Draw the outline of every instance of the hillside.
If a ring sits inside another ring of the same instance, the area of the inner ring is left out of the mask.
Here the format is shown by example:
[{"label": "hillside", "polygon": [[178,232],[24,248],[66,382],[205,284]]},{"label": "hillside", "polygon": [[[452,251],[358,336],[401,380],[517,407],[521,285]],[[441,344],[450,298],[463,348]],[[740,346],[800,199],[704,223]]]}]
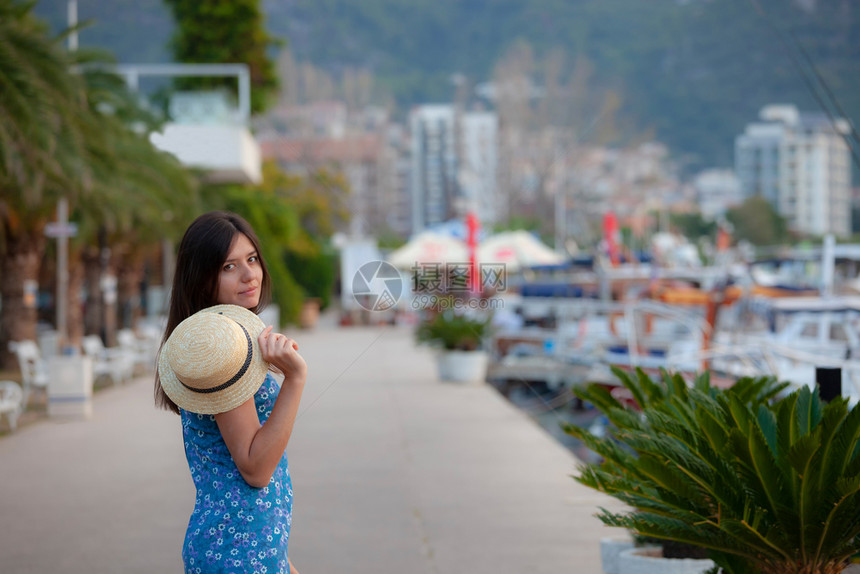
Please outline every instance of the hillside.
[{"label": "hillside", "polygon": [[[496,63],[515,41],[524,40],[533,46],[537,60],[554,49],[564,50],[568,64],[583,57],[593,66],[592,83],[619,93],[630,136],[650,129],[690,166],[731,165],[733,138],[764,104],[772,102],[790,102],[811,110],[819,109],[790,58],[795,43],[805,49],[854,122],[860,123],[860,16],[860,4],[851,0],[513,0],[269,0],[264,2],[272,33],[287,38],[296,57],[335,72],[347,66],[369,67],[404,107],[417,102],[447,100],[453,96],[451,73],[463,73],[473,81],[490,80]],[[169,15],[159,0],[114,0],[110,2],[80,2],[81,19],[94,18],[99,24],[81,33],[81,45],[102,45],[113,49],[120,60],[130,62],[164,61],[172,25]],[[65,0],[42,0],[36,10],[56,24],[65,20]],[[768,22],[785,34],[775,35]]]}]

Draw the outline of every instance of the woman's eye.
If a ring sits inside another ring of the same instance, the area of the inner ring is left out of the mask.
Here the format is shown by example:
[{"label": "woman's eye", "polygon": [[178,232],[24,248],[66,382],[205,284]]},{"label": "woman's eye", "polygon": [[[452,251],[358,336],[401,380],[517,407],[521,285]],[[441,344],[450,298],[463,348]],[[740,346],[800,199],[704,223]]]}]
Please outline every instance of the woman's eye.
[{"label": "woman's eye", "polygon": [[231,270],[234,266],[233,264],[228,264],[223,267],[223,270],[227,271]]},{"label": "woman's eye", "polygon": [[257,256],[251,256],[248,261],[253,263],[256,262],[257,262],[258,258]]}]

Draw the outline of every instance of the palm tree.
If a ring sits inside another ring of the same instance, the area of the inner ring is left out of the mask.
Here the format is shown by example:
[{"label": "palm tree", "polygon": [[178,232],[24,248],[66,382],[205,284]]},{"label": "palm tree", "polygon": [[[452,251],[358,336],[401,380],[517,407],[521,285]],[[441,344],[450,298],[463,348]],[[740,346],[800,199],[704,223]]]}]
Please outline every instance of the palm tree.
[{"label": "palm tree", "polygon": [[178,233],[177,224],[196,204],[193,180],[173,157],[159,151],[149,141],[148,135],[158,126],[158,118],[143,110],[119,77],[104,69],[105,56],[89,52],[77,52],[73,58],[62,49],[57,40],[51,40],[31,14],[32,5],[22,6],[8,0],[0,0],[0,193],[0,298],[0,364],[11,367],[11,358],[6,351],[8,340],[35,339],[36,309],[24,305],[24,282],[36,280],[45,245],[43,230],[61,196],[68,199],[82,231],[77,246],[92,245],[99,234],[126,241],[140,249]]},{"label": "palm tree", "polygon": [[87,165],[80,161],[84,142],[81,124],[88,112],[84,84],[80,76],[69,73],[71,61],[58,43],[47,38],[45,28],[31,14],[33,3],[21,5],[10,0],[0,0],[0,297],[3,303],[0,309],[0,365],[8,367],[14,364],[6,346],[9,340],[35,339],[36,308],[25,301],[25,284],[36,280],[45,242],[43,231],[60,195],[76,196],[92,178]]},{"label": "palm tree", "polygon": [[[89,321],[85,332],[98,335],[104,326],[108,345],[112,343],[117,305],[103,305],[99,280],[104,271],[116,276],[121,270],[120,283],[125,287],[136,282],[134,276],[142,276],[146,257],[158,252],[163,239],[176,239],[183,231],[182,223],[199,210],[195,179],[174,157],[155,148],[149,141],[149,134],[160,127],[161,119],[141,106],[122,80],[106,68],[104,59],[95,53],[87,59],[83,74],[92,116],[97,121],[91,127],[100,131],[100,136],[89,139],[85,150],[94,174],[93,186],[80,200],[76,213],[81,223],[82,235],[77,245],[86,248],[90,255],[84,258],[91,268],[82,274],[87,278],[88,310],[93,311],[94,320]],[[113,255],[105,259],[101,253],[106,249]]]}]

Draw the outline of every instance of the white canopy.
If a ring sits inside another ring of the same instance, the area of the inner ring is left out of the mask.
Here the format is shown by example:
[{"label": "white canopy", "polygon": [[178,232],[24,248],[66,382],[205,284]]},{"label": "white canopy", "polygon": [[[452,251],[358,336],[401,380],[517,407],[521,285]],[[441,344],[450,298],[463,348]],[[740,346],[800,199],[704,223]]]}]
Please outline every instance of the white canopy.
[{"label": "white canopy", "polygon": [[449,235],[426,231],[415,236],[405,245],[389,254],[387,261],[399,269],[410,269],[417,264],[428,263],[463,263],[469,260],[466,244],[462,241]]},{"label": "white canopy", "polygon": [[479,264],[496,263],[505,263],[507,272],[516,271],[523,267],[538,265],[552,265],[559,264],[565,261],[565,257],[555,252],[530,233],[523,230],[501,232],[488,238],[479,245],[477,257]]}]

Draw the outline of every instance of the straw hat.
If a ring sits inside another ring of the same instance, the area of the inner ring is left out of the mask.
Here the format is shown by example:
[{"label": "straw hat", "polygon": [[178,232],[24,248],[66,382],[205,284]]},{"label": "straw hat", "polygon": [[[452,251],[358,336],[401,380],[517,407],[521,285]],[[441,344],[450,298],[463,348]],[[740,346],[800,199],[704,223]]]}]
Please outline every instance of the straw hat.
[{"label": "straw hat", "polygon": [[218,414],[234,409],[252,397],[263,383],[269,364],[262,359],[257,339],[264,327],[263,321],[253,312],[237,305],[217,305],[200,311],[187,318],[176,327],[161,349],[158,362],[160,384],[168,397],[182,409],[199,414]]}]

